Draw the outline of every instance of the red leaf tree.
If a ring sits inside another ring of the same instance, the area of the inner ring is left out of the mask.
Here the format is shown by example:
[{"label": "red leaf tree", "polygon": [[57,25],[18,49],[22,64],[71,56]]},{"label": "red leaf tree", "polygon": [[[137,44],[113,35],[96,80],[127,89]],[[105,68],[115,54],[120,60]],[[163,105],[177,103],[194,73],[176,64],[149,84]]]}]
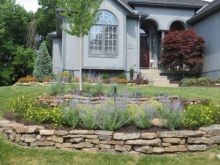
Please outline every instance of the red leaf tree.
[{"label": "red leaf tree", "polygon": [[193,31],[191,30],[187,30],[185,31],[170,31],[165,37],[163,43],[163,53],[161,57],[161,62],[164,68],[168,68],[172,69],[176,67],[179,67],[183,72],[187,68],[191,70],[200,64],[202,64],[202,59],[204,51],[204,43],[206,42]]}]

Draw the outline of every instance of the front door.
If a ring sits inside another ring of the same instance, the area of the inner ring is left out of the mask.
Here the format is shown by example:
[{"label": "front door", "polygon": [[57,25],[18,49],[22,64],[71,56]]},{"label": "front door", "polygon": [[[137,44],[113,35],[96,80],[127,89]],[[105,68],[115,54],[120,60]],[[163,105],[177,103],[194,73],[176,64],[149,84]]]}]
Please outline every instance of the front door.
[{"label": "front door", "polygon": [[148,38],[147,36],[140,36],[140,67],[143,68],[150,68],[150,56],[149,49],[150,51],[149,47]]}]

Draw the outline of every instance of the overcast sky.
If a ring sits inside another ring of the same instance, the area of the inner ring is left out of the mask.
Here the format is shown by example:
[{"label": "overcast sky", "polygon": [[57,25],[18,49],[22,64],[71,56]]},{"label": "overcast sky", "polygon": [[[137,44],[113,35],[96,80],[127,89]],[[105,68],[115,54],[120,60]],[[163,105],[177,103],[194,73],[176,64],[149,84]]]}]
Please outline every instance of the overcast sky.
[{"label": "overcast sky", "polygon": [[[27,11],[31,11],[36,12],[39,6],[38,5],[38,0],[16,0],[17,3],[24,7]],[[211,0],[206,0],[209,1],[213,1]]]}]

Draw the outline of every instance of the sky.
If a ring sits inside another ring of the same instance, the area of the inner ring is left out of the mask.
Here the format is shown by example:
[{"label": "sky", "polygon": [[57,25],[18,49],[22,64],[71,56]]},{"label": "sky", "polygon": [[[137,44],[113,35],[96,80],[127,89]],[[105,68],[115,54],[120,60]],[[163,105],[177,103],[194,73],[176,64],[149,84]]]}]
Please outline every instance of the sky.
[{"label": "sky", "polygon": [[[28,11],[36,12],[39,6],[38,4],[38,0],[16,0],[16,2],[22,6]],[[208,1],[213,1],[211,0],[205,0]]]}]

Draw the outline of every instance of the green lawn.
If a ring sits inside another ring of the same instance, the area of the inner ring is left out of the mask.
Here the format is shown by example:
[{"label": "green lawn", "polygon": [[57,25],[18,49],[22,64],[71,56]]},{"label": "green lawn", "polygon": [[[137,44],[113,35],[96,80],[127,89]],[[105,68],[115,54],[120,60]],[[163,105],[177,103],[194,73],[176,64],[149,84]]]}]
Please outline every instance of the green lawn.
[{"label": "green lawn", "polygon": [[[217,158],[217,155],[220,155],[220,148],[205,152],[201,153],[196,153],[194,154],[190,153],[174,155],[153,155],[143,156],[127,155],[119,154],[121,155],[111,154],[95,154],[80,152],[72,152],[48,149],[33,149],[20,147],[5,140],[0,135],[0,165],[30,165],[44,165],[51,164],[56,165],[62,164],[87,165],[152,165],[160,165],[164,164],[175,165],[216,165],[220,164],[220,159]],[[191,98],[210,99],[217,103],[220,103],[220,88],[169,88],[147,87],[143,88],[118,86],[118,89],[121,93],[138,91],[147,96],[154,96],[158,94],[167,94],[179,96],[183,98]],[[9,110],[10,100],[19,96],[24,95],[34,97],[41,95],[44,93],[48,92],[48,87],[39,86],[37,87],[0,87],[0,117],[5,111]]]},{"label": "green lawn", "polygon": [[[216,103],[220,103],[220,88],[208,88],[196,87],[176,88],[169,88],[149,87],[132,87],[124,86],[120,85],[122,86],[118,86],[118,89],[119,93],[127,94],[128,93],[141,92],[143,96],[155,96],[159,94],[165,94],[178,96],[182,98],[194,98],[205,99],[209,99],[215,102]],[[8,110],[9,108],[11,98],[12,99],[22,95],[33,97],[35,97],[44,94],[42,93],[47,93],[49,89],[49,87],[42,86],[24,87],[14,86],[12,87],[0,87],[0,115],[1,117],[3,112]],[[110,90],[110,86],[106,86],[105,88],[106,90]]]},{"label": "green lawn", "polygon": [[0,135],[0,165],[61,165],[162,165],[166,164],[171,165],[219,165],[220,161],[217,157],[220,153],[220,148],[201,153],[192,153],[169,155],[152,155],[144,156],[139,155],[111,154],[106,154],[102,153],[94,154],[96,153],[73,152],[63,151],[59,150],[45,149],[36,149],[20,147],[5,140]]}]

